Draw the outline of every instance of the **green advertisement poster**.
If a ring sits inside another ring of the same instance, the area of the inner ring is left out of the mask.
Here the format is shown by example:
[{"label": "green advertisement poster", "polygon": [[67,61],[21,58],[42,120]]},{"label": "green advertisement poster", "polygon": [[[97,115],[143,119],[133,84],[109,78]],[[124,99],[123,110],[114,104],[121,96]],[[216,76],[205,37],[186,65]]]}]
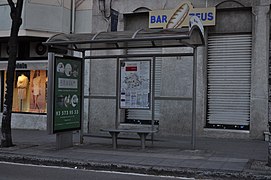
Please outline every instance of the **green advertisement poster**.
[{"label": "green advertisement poster", "polygon": [[53,120],[54,118],[53,127],[53,133],[61,132],[66,131],[79,130],[81,127],[81,113],[82,81],[82,60],[78,58],[70,57],[55,57],[54,72],[55,73],[54,80],[54,103]]}]

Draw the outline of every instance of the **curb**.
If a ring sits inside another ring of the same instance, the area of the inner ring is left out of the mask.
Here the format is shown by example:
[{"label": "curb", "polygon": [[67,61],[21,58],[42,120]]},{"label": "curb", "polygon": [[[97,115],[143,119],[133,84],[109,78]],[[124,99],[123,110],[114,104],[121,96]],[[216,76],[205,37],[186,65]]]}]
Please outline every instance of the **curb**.
[{"label": "curb", "polygon": [[28,164],[66,167],[79,169],[94,170],[118,171],[122,172],[147,174],[156,175],[175,176],[179,176],[191,178],[204,179],[208,178],[209,179],[221,179],[242,180],[240,179],[249,180],[267,180],[271,179],[271,175],[256,174],[258,172],[249,172],[245,171],[241,172],[229,171],[225,171],[205,169],[179,168],[158,167],[139,165],[124,164],[112,163],[90,162],[83,161],[79,161],[75,159],[62,159],[43,156],[23,155],[11,153],[6,153],[4,154],[0,154],[0,161],[19,163]]}]

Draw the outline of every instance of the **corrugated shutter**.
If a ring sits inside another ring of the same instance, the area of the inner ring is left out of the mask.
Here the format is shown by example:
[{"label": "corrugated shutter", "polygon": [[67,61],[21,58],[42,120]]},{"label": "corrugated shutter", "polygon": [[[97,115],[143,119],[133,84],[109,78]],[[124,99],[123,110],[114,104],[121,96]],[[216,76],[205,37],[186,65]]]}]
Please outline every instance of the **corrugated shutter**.
[{"label": "corrugated shutter", "polygon": [[[126,112],[126,119],[129,120],[139,120],[142,122],[143,121],[149,121],[152,119],[152,115],[151,110],[141,110],[127,109]],[[160,57],[156,57],[155,64],[156,65],[155,68],[155,95],[158,96],[160,95],[161,87],[161,74],[162,62],[162,58]],[[161,54],[162,50],[161,48],[150,48],[148,49],[129,49],[127,53],[128,54],[150,54],[157,53]],[[154,119],[156,123],[157,124],[159,120],[160,107],[160,103],[159,101],[155,101],[155,115]],[[151,75],[152,73],[152,67],[151,69]],[[152,65],[153,61],[152,63],[151,61],[151,67]],[[148,124],[150,123],[145,123]]]},{"label": "corrugated shutter", "polygon": [[250,102],[251,80],[251,59],[252,37],[250,34],[245,34],[241,35],[212,35],[208,37],[208,87],[208,101],[207,124],[240,125],[249,125],[250,117]]}]

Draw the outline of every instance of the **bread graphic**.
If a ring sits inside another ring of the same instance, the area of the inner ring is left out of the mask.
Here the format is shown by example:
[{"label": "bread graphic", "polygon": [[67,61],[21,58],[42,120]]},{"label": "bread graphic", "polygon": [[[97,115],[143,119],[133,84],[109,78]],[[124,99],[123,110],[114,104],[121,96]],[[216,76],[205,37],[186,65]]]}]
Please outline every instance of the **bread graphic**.
[{"label": "bread graphic", "polygon": [[185,3],[181,5],[173,14],[168,21],[167,26],[166,24],[166,28],[178,28],[183,22],[187,16],[190,8],[189,9],[189,5],[186,3]]}]

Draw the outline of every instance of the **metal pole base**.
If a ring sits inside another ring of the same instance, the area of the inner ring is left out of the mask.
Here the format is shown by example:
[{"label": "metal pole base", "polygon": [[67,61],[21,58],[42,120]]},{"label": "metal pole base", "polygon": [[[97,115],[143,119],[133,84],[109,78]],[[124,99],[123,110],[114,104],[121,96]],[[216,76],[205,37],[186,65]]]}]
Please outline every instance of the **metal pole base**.
[{"label": "metal pole base", "polygon": [[72,147],[73,145],[73,132],[65,132],[61,133],[57,133],[56,136],[56,147],[58,150],[63,149],[68,147]]}]

